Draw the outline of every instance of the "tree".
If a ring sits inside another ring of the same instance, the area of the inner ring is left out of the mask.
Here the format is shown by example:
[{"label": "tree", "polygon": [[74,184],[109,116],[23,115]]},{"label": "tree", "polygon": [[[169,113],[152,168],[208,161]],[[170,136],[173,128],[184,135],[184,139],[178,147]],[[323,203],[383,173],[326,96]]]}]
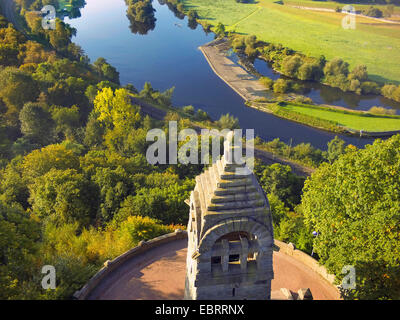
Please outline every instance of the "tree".
[{"label": "tree", "polygon": [[6,206],[0,200],[0,289],[0,300],[30,298],[31,285],[28,283],[31,279],[32,274],[36,271],[34,263],[38,248],[36,243],[39,239],[40,235],[40,229],[39,224],[32,219],[30,219],[28,214],[23,210],[13,207]]},{"label": "tree", "polygon": [[80,226],[89,226],[89,223],[93,222],[97,212],[99,195],[97,187],[74,169],[60,170],[52,169],[48,172],[34,181],[30,188],[30,196],[29,200],[32,206],[32,210],[47,223],[51,221],[57,225],[78,222]]},{"label": "tree", "polygon": [[71,169],[79,169],[80,166],[79,157],[71,150],[66,149],[66,147],[62,145],[50,145],[46,147],[39,150],[35,150],[31,153],[24,157],[22,164],[22,174],[25,179],[29,182],[33,182],[33,180],[47,173],[52,169],[64,170]]},{"label": "tree", "polygon": [[215,34],[220,37],[224,37],[226,32],[225,29],[225,27],[220,21],[214,29]]},{"label": "tree", "polygon": [[360,82],[368,80],[368,76],[367,67],[364,65],[357,65],[352,71],[349,75],[349,79],[356,79],[360,81]]},{"label": "tree", "polygon": [[57,107],[53,108],[52,113],[52,117],[56,125],[56,131],[58,134],[62,133],[66,138],[71,139],[73,138],[74,130],[79,127],[80,121],[80,117],[79,110],[77,106],[72,106],[71,108]]},{"label": "tree", "polygon": [[288,92],[291,88],[292,81],[280,78],[274,82],[273,89],[273,91],[276,93],[284,93]]},{"label": "tree", "polygon": [[27,73],[12,67],[11,67],[0,70],[0,97],[6,104],[8,108],[13,107],[20,110],[25,103],[36,100],[40,92],[37,83],[33,80],[32,76]]},{"label": "tree", "polygon": [[235,129],[239,129],[240,127],[238,118],[234,117],[228,113],[224,115],[221,115],[220,119],[217,122],[218,127],[222,130],[224,129],[228,129],[232,130]]},{"label": "tree", "polygon": [[19,115],[19,119],[21,123],[21,132],[30,140],[43,146],[48,144],[54,141],[54,127],[55,125],[50,113],[46,110],[39,104],[30,102],[24,105]]},{"label": "tree", "polygon": [[110,88],[105,88],[99,92],[94,101],[94,109],[98,116],[98,120],[104,124],[109,129],[118,128],[121,130],[128,130],[137,127],[141,118],[140,117],[138,106],[132,105],[129,92],[125,89],[118,89],[114,91]]},{"label": "tree", "polygon": [[338,156],[340,156],[345,153],[346,146],[344,141],[336,136],[334,136],[336,137],[329,142],[328,141],[328,146],[327,157],[329,162],[332,163],[340,157]]},{"label": "tree", "polygon": [[291,167],[286,165],[282,165],[278,163],[268,166],[262,166],[263,170],[259,173],[259,180],[261,185],[267,194],[271,193],[274,194],[288,207],[292,209],[298,204],[300,203],[301,191],[304,183],[304,179],[292,173]]},{"label": "tree", "polygon": [[302,64],[302,60],[301,60],[300,56],[296,55],[292,56],[288,56],[283,60],[282,65],[282,70],[284,74],[290,77],[296,77],[298,69],[299,69]]},{"label": "tree", "polygon": [[345,297],[363,299],[400,299],[400,275],[398,271],[400,266],[400,226],[399,221],[400,191],[400,134],[385,141],[377,139],[374,144],[360,150],[348,148],[346,153],[340,157],[332,164],[325,163],[321,165],[305,183],[302,206],[306,221],[319,235],[315,238],[314,247],[322,263],[327,267],[328,271],[334,273],[339,281],[343,278],[342,269],[345,265],[352,265],[356,268],[357,286],[355,290],[344,291]]}]

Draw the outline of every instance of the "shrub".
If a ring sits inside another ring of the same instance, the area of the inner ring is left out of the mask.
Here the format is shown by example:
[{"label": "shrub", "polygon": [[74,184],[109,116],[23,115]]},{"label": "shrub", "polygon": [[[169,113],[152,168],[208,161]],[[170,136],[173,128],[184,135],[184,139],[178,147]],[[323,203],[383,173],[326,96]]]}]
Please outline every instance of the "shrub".
[{"label": "shrub", "polygon": [[376,8],[372,6],[365,10],[362,10],[362,13],[367,16],[378,18],[381,18],[383,16],[383,12],[377,8]]},{"label": "shrub", "polygon": [[382,107],[374,106],[368,110],[368,111],[373,114],[390,115],[394,115],[396,114],[396,110],[394,109],[387,109]]},{"label": "shrub", "polygon": [[268,90],[271,90],[273,88],[274,82],[273,80],[267,77],[261,77],[259,80],[263,86],[264,85]]},{"label": "shrub", "polygon": [[276,80],[273,86],[273,89],[275,93],[286,93],[290,91],[292,82],[289,80],[287,80],[280,78],[277,80]]}]

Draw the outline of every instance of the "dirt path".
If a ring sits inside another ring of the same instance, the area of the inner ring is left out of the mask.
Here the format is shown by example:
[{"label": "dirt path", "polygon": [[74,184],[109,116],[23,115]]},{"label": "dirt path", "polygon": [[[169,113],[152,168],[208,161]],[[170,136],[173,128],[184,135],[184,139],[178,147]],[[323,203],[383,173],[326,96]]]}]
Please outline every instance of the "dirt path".
[{"label": "dirt path", "polygon": [[249,14],[245,17],[241,19],[232,25],[228,27],[233,28],[242,22],[246,20],[251,16],[255,14],[264,8],[260,7],[258,7],[258,8]]},{"label": "dirt path", "polygon": [[[395,24],[400,24],[400,22],[398,22],[382,18],[377,18],[364,15],[360,13],[355,13],[339,12],[348,15],[353,15],[362,17],[368,19],[370,19],[381,22]],[[291,7],[304,10],[316,11],[327,12],[336,12],[336,10],[327,8],[310,7],[302,6],[288,5]]]},{"label": "dirt path", "polygon": [[[102,281],[98,287],[94,289],[88,299],[95,300],[148,300],[183,299],[184,287],[186,268],[187,240],[179,240],[151,250],[139,257],[133,258],[117,269]],[[277,294],[281,288],[286,288],[296,293],[301,288],[310,288],[315,300],[339,299],[337,291],[327,282],[311,269],[303,265],[291,257],[279,252],[274,252],[274,271],[275,277],[272,283],[272,298],[277,298]]]}]

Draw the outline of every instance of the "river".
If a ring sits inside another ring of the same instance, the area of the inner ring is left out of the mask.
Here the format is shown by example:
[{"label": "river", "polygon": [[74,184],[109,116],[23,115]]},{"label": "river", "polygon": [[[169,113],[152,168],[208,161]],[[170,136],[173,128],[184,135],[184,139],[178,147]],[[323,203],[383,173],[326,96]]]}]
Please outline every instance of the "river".
[{"label": "river", "polygon": [[[77,29],[77,35],[73,41],[80,45],[93,62],[101,56],[118,69],[122,84],[131,83],[140,90],[146,81],[150,82],[155,89],[162,90],[175,86],[173,101],[174,106],[181,106],[192,105],[205,111],[214,119],[218,119],[222,114],[230,113],[239,119],[240,124],[243,129],[255,129],[255,134],[268,141],[278,137],[286,143],[294,145],[304,142],[309,143],[318,148],[327,149],[327,143],[336,135],[331,133],[281,119],[274,116],[245,106],[243,99],[218,77],[213,72],[198,47],[214,39],[213,33],[207,35],[199,25],[195,30],[188,27],[187,19],[180,20],[166,5],[161,5],[158,1],[154,0],[153,5],[156,11],[155,15],[157,20],[154,30],[150,30],[146,35],[135,34],[131,32],[130,23],[126,15],[126,5],[124,0],[86,0],[86,5],[81,11],[81,17],[73,19],[64,19],[72,26]],[[374,140],[361,138],[344,136],[339,136],[348,143],[361,147]]]}]

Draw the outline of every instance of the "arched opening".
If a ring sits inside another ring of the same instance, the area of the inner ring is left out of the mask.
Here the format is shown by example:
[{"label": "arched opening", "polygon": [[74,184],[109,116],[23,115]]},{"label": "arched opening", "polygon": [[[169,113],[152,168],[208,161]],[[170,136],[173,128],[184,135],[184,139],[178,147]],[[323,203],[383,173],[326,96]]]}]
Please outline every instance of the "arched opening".
[{"label": "arched opening", "polygon": [[258,251],[258,246],[256,236],[250,234],[244,231],[236,231],[224,235],[217,239],[212,247],[211,266],[213,274],[221,274],[219,273],[229,271],[238,273],[245,272],[249,267],[256,268],[256,258]]}]

